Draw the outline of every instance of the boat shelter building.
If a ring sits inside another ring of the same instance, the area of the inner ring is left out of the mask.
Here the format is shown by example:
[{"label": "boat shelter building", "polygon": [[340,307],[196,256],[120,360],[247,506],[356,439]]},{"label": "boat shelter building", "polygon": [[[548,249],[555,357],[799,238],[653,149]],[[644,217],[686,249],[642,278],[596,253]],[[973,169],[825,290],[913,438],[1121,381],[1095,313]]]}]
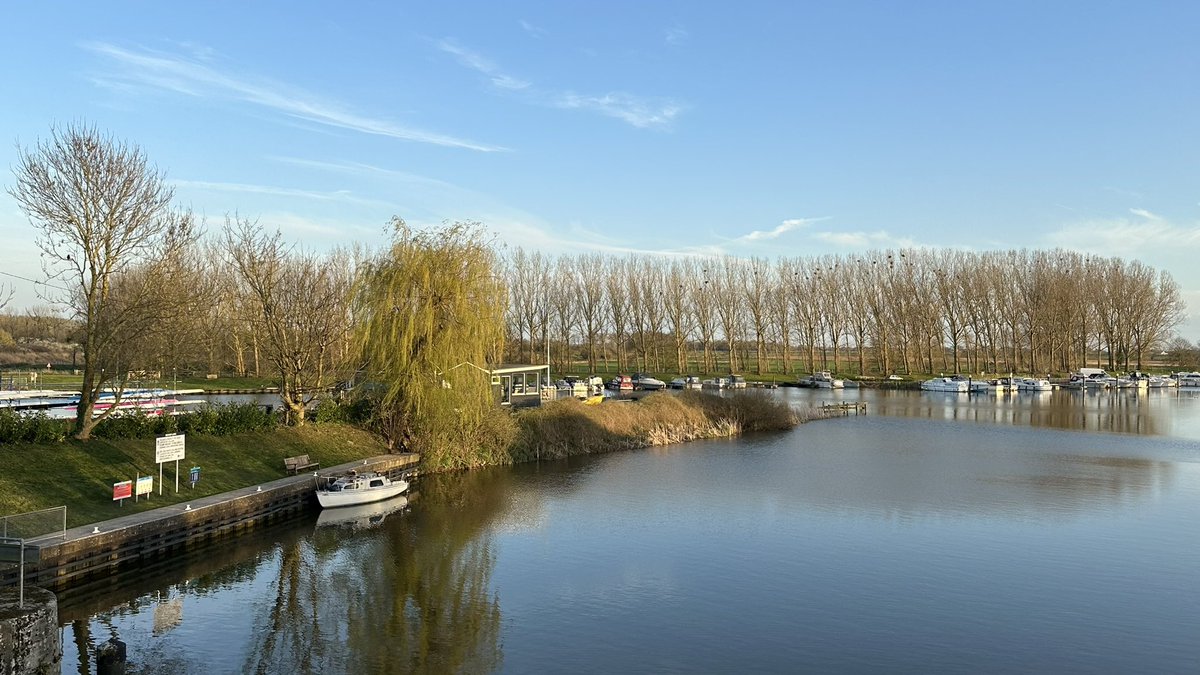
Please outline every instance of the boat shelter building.
[{"label": "boat shelter building", "polygon": [[492,389],[497,401],[502,405],[525,406],[540,404],[540,394],[542,385],[550,385],[550,364],[536,365],[525,365],[513,364],[499,366],[488,371]]}]

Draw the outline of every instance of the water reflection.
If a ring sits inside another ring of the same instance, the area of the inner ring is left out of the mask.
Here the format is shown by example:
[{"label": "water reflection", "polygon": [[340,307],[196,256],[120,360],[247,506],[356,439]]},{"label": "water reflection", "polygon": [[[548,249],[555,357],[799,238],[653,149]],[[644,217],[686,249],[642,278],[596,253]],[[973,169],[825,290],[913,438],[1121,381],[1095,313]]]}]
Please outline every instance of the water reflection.
[{"label": "water reflection", "polygon": [[743,484],[739,488],[764,492],[763,483],[777,490],[768,492],[798,501],[808,508],[886,518],[979,517],[1025,520],[1054,520],[1090,513],[1155,495],[1175,483],[1177,465],[1168,455],[1195,451],[1195,444],[1169,449],[1151,440],[1132,442],[1127,437],[1056,432],[1049,435],[1029,428],[948,424],[882,418],[834,421],[810,425],[799,434],[758,440],[769,448],[786,447],[797,453],[780,480],[768,475],[754,475],[756,485]]},{"label": "water reflection", "polygon": [[316,528],[328,528],[332,530],[356,530],[367,529],[380,526],[388,516],[405,510],[409,504],[409,496],[399,495],[386,500],[361,505],[324,509],[319,513],[316,523]]},{"label": "water reflection", "polygon": [[991,393],[970,395],[936,392],[859,389],[833,390],[780,389],[780,395],[801,406],[830,401],[867,401],[871,413],[929,419],[954,420],[1070,430],[1098,431],[1145,435],[1179,435],[1200,440],[1200,422],[1185,414],[1200,404],[1200,392],[1172,389],[1134,390],[1059,390],[1043,392]]},{"label": "water reflection", "polygon": [[[485,530],[506,504],[506,472],[482,471],[454,477],[424,477],[420,510],[367,514],[315,529],[312,519],[268,532],[276,542],[265,550],[239,538],[197,557],[197,564],[155,575],[129,576],[106,590],[95,586],[87,594],[65,594],[60,619],[73,633],[63,641],[74,645],[77,670],[87,673],[96,644],[113,635],[140,646],[131,652],[127,673],[211,673],[213,663],[229,663],[230,654],[243,654],[238,673],[432,672],[490,672],[500,667],[500,606],[489,585],[496,558]],[[189,617],[166,631],[161,617],[167,614]],[[186,659],[169,646],[176,641],[188,643]],[[166,596],[170,609],[158,609]]]}]

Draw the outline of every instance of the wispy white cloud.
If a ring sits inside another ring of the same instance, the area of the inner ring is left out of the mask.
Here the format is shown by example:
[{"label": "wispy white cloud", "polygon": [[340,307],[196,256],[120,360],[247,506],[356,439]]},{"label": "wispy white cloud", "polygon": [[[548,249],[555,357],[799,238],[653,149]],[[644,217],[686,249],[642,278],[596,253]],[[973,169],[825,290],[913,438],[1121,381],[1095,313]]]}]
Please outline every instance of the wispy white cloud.
[{"label": "wispy white cloud", "polygon": [[682,110],[681,106],[670,101],[652,101],[621,92],[614,92],[598,96],[581,95],[571,92],[564,92],[555,97],[555,105],[562,108],[588,110],[623,120],[637,128],[668,127]]},{"label": "wispy white cloud", "polygon": [[749,241],[759,241],[775,239],[784,234],[795,230],[808,227],[814,223],[829,219],[826,217],[820,218],[807,218],[789,219],[785,220],[778,226],[771,230],[757,230],[750,233],[739,238],[740,240]]},{"label": "wispy white cloud", "polygon": [[1156,216],[1151,218],[1137,212],[1139,219],[1119,218],[1085,220],[1067,224],[1045,236],[1044,241],[1048,246],[1066,248],[1103,255],[1120,256],[1140,255],[1147,252],[1164,251],[1180,253],[1186,250],[1193,253],[1200,251],[1200,226],[1181,226]]},{"label": "wispy white cloud", "polygon": [[336,245],[376,239],[382,230],[380,224],[372,220],[349,220],[334,218],[315,218],[283,210],[278,211],[265,211],[253,219],[268,229],[277,228],[291,239],[303,241],[306,245]]},{"label": "wispy white cloud", "polygon": [[529,88],[530,83],[511,76],[502,72],[494,63],[474,51],[467,49],[450,40],[442,40],[437,43],[439,49],[454,56],[459,63],[465,67],[476,71],[489,77],[492,84],[498,88],[517,91]]},{"label": "wispy white cloud", "polygon": [[1130,213],[1148,220],[1157,221],[1163,221],[1163,218],[1147,210],[1138,208],[1131,208]]},{"label": "wispy white cloud", "polygon": [[907,237],[896,237],[884,230],[878,230],[873,232],[858,231],[854,232],[845,232],[825,231],[812,233],[813,239],[829,244],[849,248],[917,248],[922,247],[914,240]]},{"label": "wispy white cloud", "polygon": [[187,189],[242,193],[326,201],[333,201],[366,205],[387,207],[393,206],[390,202],[359,197],[347,190],[331,191],[317,191],[250,184],[186,180],[171,180],[174,186]]},{"label": "wispy white cloud", "polygon": [[206,64],[169,54],[144,50],[136,51],[101,42],[89,42],[82,45],[85,49],[106,57],[123,67],[123,71],[92,79],[96,84],[115,83],[119,85],[135,84],[198,98],[225,98],[254,104],[296,118],[332,127],[415,142],[480,151],[499,151],[505,148],[480,143],[356,113],[340,103],[328,101],[301,89],[269,80],[239,77],[221,72]]},{"label": "wispy white cloud", "polygon": [[546,35],[547,33],[542,27],[537,26],[526,20],[522,19],[518,22],[522,29],[531,36],[535,38],[540,38]]},{"label": "wispy white cloud", "polygon": [[385,178],[394,181],[430,187],[459,190],[464,190],[464,188],[442,180],[416,174],[359,162],[317,160],[291,157],[269,156],[268,159],[283,163],[328,171],[361,176],[373,176]]},{"label": "wispy white cloud", "polygon": [[668,28],[665,32],[665,40],[667,44],[674,46],[678,46],[686,43],[689,37],[689,33],[683,26],[676,25]]},{"label": "wispy white cloud", "polygon": [[510,75],[488,58],[449,39],[444,39],[435,42],[438,49],[455,57],[459,64],[486,76],[495,88],[510,92],[519,92],[531,103],[566,109],[584,110],[619,119],[637,128],[668,128],[685,107],[671,99],[645,97],[619,91],[599,95],[583,94],[572,91],[559,91],[540,89],[527,80]]}]

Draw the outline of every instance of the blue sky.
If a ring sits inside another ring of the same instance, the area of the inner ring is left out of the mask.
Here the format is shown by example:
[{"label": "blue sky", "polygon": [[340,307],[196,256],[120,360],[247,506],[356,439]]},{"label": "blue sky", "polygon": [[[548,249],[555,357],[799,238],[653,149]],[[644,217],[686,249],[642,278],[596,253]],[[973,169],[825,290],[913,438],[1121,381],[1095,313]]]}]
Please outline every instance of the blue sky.
[{"label": "blue sky", "polygon": [[[1200,6],[1194,3],[1098,2],[774,2],[434,3],[294,2],[28,3],[5,6],[6,36],[0,43],[0,163],[13,167],[17,144],[32,144],[55,124],[83,120],[139,145],[176,185],[177,200],[219,225],[228,212],[254,218],[314,250],[352,241],[380,243],[392,214],[419,225],[451,220],[480,220],[504,243],[558,253],[640,251],[774,256],[843,253],[902,245],[975,249],[1059,247],[1135,259],[1170,271],[1183,287],[1193,315],[1200,311],[1200,50],[1194,41]],[[0,200],[0,271],[40,278],[33,229],[7,193]],[[37,303],[32,284],[4,276],[17,290],[16,307]],[[1188,318],[1183,336],[1200,339],[1200,319]]]}]

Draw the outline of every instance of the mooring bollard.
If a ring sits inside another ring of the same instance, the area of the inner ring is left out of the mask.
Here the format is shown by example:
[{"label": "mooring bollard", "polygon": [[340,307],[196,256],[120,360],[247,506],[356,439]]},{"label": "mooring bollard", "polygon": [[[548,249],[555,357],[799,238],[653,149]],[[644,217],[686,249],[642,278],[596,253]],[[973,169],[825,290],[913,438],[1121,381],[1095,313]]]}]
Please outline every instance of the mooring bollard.
[{"label": "mooring bollard", "polygon": [[98,647],[96,655],[97,675],[121,675],[125,674],[126,656],[126,644],[115,636]]}]

